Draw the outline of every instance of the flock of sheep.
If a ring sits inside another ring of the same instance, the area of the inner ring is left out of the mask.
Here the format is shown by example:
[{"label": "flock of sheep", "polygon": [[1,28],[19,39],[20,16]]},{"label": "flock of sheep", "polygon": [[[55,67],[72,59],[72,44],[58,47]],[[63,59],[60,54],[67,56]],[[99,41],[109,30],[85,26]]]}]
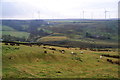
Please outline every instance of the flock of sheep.
[{"label": "flock of sheep", "polygon": [[[20,46],[20,44],[32,47],[32,45],[36,45],[40,46],[43,45],[43,49],[46,49],[53,50],[53,54],[55,50],[56,52],[57,49],[52,47],[47,47],[43,44],[38,44],[24,43],[7,43],[9,42],[5,43],[7,42],[3,43],[6,45],[16,46],[14,45],[19,46]],[[109,57],[118,58],[119,60],[120,56],[116,56],[104,55],[100,55],[99,58],[102,59],[104,57],[102,56]],[[90,49],[88,50],[95,51],[110,51],[112,50],[104,49]],[[107,59],[108,62],[118,64],[120,65],[120,62],[119,61],[115,62],[110,59]],[[67,51],[64,50],[58,50],[58,51],[63,54]],[[72,51],[69,53],[72,55],[76,55],[78,54]],[[87,50],[87,48],[79,48],[79,50]],[[80,51],[80,54],[84,54],[84,51]],[[48,53],[49,52],[45,50],[44,53]],[[75,50],[77,50],[76,47]],[[70,49],[72,48],[67,48]]]}]

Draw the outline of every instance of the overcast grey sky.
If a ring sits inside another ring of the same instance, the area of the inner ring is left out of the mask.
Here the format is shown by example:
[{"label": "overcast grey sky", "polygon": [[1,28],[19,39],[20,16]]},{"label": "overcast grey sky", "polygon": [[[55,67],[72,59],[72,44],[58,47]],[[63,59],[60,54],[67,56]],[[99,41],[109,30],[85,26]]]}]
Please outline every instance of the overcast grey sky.
[{"label": "overcast grey sky", "polygon": [[77,18],[82,19],[83,17],[83,10],[84,12],[84,18],[87,19],[104,19],[105,17],[105,10],[110,11],[106,13],[106,18],[117,18],[118,14],[118,4],[119,0],[1,0],[2,8],[2,17],[0,18],[9,19],[39,19],[37,18],[46,19],[60,19],[73,18]]}]

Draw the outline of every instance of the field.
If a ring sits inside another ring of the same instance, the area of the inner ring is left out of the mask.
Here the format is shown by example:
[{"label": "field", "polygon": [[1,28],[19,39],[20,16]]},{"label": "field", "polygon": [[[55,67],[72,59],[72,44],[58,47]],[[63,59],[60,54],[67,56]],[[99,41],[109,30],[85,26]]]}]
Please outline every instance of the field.
[{"label": "field", "polygon": [[[113,64],[107,61],[107,59],[110,59],[114,61],[118,61],[118,58],[114,58],[102,56],[104,57],[100,58],[100,55],[105,54],[114,55],[118,55],[117,49],[113,49],[110,51],[92,51],[88,49],[86,50],[82,49],[81,51],[79,48],[67,48],[54,46],[44,45],[39,46],[35,45],[29,46],[24,45],[16,46],[6,45],[3,43],[2,42],[3,51],[2,55],[3,61],[3,78],[119,78],[118,73],[120,73],[118,69],[119,66],[117,64]],[[60,50],[64,50],[66,52],[62,53],[60,52]],[[77,53],[75,55],[71,54],[71,52]],[[56,49],[54,50],[50,49],[52,48]]]},{"label": "field", "polygon": [[112,19],[108,20],[95,20],[69,19],[46,19],[42,20],[3,20],[2,24],[2,29],[0,29],[0,32],[2,32],[2,35],[0,37],[3,43],[0,43],[2,47],[2,67],[3,73],[2,77],[10,79],[15,78],[53,78],[51,79],[58,78],[103,78],[114,79],[112,78],[118,79],[120,73],[119,69],[120,65],[119,59],[120,57],[118,53],[119,49],[118,48],[118,24],[117,20]]},{"label": "field", "polygon": [[10,35],[15,37],[24,38],[28,38],[29,34],[30,33],[25,32],[15,31],[2,31],[2,35]]},{"label": "field", "polygon": [[3,35],[8,35],[20,38],[26,38],[27,39],[30,33],[21,31],[18,31],[13,28],[9,26],[0,26],[1,27],[2,27],[0,31],[1,34],[2,32],[2,35],[0,35],[0,39]]},{"label": "field", "polygon": [[67,40],[69,39],[65,36],[45,36],[47,37],[43,37],[38,40],[39,41],[45,41],[43,42],[52,41],[58,41]]}]

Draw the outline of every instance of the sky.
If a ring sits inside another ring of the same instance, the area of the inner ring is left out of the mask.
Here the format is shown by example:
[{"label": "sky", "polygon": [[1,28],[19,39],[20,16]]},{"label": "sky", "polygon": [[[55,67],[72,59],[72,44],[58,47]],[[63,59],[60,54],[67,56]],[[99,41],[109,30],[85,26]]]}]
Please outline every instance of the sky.
[{"label": "sky", "polygon": [[0,2],[1,6],[0,7],[1,13],[0,18],[5,19],[105,19],[105,10],[106,12],[106,19],[113,18],[117,18],[118,16],[118,4],[119,0],[1,0]]}]

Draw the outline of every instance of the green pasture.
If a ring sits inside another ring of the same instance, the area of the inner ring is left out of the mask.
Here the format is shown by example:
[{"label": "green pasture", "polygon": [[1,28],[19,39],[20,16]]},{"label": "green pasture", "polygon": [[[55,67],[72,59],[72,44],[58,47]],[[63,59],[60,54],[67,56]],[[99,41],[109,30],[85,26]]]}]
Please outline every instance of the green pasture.
[{"label": "green pasture", "polygon": [[[120,67],[116,64],[112,64],[106,61],[107,57],[102,57],[104,58],[100,59],[98,54],[102,53],[106,54],[110,54],[112,55],[116,53],[117,52],[110,51],[112,52],[96,52],[88,50],[80,50],[79,48],[67,48],[51,46],[37,46],[33,45],[32,47],[23,45],[17,46],[4,45],[4,43],[3,43],[2,47],[3,53],[2,52],[3,65],[3,78],[118,78],[118,74],[119,72],[118,67]],[[58,50],[65,50],[65,53],[63,54]],[[77,53],[77,55],[73,55],[71,54],[72,50],[75,53]],[[52,50],[48,49],[51,47],[56,49],[57,50]],[[79,53],[82,51],[83,51],[83,54]],[[47,53],[44,53],[44,51],[47,51]],[[46,47],[46,49],[44,48],[42,47]]]},{"label": "green pasture", "polygon": [[2,35],[0,37],[3,35],[9,35],[21,38],[25,37],[23,38],[28,38],[28,37],[30,33],[17,31],[0,31],[1,34],[2,32]]}]

